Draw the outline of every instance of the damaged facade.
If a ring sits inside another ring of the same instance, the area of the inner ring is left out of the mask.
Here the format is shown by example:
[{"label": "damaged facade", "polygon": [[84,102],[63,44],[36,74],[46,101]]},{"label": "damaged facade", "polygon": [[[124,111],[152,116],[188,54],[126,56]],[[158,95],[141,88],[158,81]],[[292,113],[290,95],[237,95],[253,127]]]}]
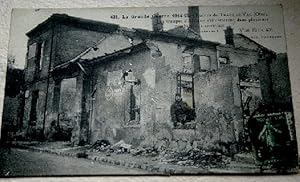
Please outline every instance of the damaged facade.
[{"label": "damaged facade", "polygon": [[[170,143],[177,142],[179,148],[192,147],[210,150],[215,149],[234,153],[241,149],[244,143],[248,140],[247,119],[258,108],[261,103],[291,106],[290,90],[280,87],[272,77],[279,77],[276,71],[279,67],[276,62],[276,53],[262,46],[243,35],[234,33],[229,26],[225,31],[226,44],[203,40],[199,34],[199,27],[194,24],[188,28],[180,27],[165,31],[159,17],[153,20],[153,31],[138,29],[129,29],[113,24],[82,19],[61,14],[55,14],[26,34],[29,38],[25,75],[26,85],[23,125],[28,135],[32,137],[45,136],[53,139],[53,126],[58,127],[64,134],[64,139],[69,140],[75,145],[94,142],[101,139],[105,139],[115,143],[122,140],[134,146],[145,145],[153,145],[167,139]],[[180,95],[182,99],[196,115],[179,127],[175,127],[171,119],[171,106],[175,103],[175,94]],[[291,107],[282,110],[292,112]],[[280,94],[273,90],[281,90]],[[190,13],[196,12],[191,8]]]}]

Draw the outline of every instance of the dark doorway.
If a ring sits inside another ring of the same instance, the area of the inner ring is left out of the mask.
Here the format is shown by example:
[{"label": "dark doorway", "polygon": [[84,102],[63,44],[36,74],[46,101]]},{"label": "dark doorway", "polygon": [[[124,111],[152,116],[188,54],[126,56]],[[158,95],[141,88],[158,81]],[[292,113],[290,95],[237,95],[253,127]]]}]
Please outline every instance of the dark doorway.
[{"label": "dark doorway", "polygon": [[37,104],[39,93],[39,92],[40,91],[36,90],[32,92],[32,100],[31,104],[30,117],[30,123],[28,124],[32,125],[35,125],[37,120]]}]

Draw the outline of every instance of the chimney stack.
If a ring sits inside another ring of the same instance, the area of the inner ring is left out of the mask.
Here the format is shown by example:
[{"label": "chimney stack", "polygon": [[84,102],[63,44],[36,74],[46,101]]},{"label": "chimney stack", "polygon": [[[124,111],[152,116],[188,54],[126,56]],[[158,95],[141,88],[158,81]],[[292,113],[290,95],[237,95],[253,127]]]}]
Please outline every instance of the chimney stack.
[{"label": "chimney stack", "polygon": [[234,37],[233,29],[229,26],[224,30],[225,34],[225,40],[226,44],[231,45],[235,46],[234,45],[234,44],[233,35]]},{"label": "chimney stack", "polygon": [[189,28],[196,33],[200,35],[200,30],[199,13],[199,7],[197,6],[189,6],[188,8],[189,24]]},{"label": "chimney stack", "polygon": [[159,32],[163,31],[163,23],[161,19],[161,16],[157,13],[153,15],[152,20],[152,27],[154,32]]}]

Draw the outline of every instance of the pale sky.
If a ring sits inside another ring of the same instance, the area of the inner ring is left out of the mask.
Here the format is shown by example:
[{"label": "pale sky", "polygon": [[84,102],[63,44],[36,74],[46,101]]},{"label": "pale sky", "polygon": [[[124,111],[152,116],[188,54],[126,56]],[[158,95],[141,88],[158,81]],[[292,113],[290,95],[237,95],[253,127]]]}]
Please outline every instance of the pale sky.
[{"label": "pale sky", "polygon": [[[78,9],[40,9],[36,10],[32,9],[14,9],[12,13],[10,34],[9,51],[9,55],[16,57],[16,64],[18,68],[24,68],[28,37],[24,34],[34,28],[35,26],[44,21],[54,13],[62,13],[78,17],[106,22],[118,24],[123,27],[134,28],[140,28],[152,30],[152,21],[148,18],[142,18],[138,19],[131,16],[137,15],[141,16],[148,15],[152,15],[158,12],[161,15],[168,15],[171,17],[162,18],[164,22],[164,30],[166,30],[185,24],[187,18],[173,18],[172,14],[186,14],[188,7],[181,7],[159,8],[126,8]],[[284,31],[282,11],[281,6],[226,6],[222,7],[199,7],[201,30],[217,30],[217,32],[201,32],[202,39],[225,43],[223,30],[228,26],[230,26],[234,29],[234,33],[242,33],[249,37],[256,35],[253,39],[264,46],[277,52],[286,52],[286,45]],[[268,18],[268,21],[260,22],[262,21],[240,22],[236,21],[238,17],[232,17],[232,14],[236,14],[241,13],[243,19],[247,15],[242,13],[251,14],[254,19]],[[210,23],[207,21],[213,17],[214,21],[227,18],[234,18],[233,22],[222,21]],[[212,29],[204,26],[213,24],[218,25],[222,25],[222,27]],[[177,24],[173,22],[167,22],[167,20],[183,20]],[[257,28],[261,28],[265,31],[260,33],[255,32]],[[111,15],[118,15],[119,19],[112,19]],[[269,38],[268,35],[279,36],[279,38]],[[128,19],[121,19],[122,15],[128,16]],[[214,14],[218,16],[208,17],[207,14]],[[245,30],[249,28],[251,31],[247,32]],[[267,30],[271,30],[271,32],[264,32]]]}]

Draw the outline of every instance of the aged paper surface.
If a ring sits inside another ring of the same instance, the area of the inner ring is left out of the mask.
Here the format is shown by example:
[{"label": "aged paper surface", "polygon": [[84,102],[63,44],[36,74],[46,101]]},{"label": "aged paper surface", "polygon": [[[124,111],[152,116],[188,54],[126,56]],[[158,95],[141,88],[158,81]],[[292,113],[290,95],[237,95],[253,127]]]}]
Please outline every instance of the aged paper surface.
[{"label": "aged paper surface", "polygon": [[[296,87],[297,83],[296,81],[293,81],[293,74],[297,73],[298,72],[293,73],[293,71],[290,71],[292,83],[292,88],[293,98],[295,111],[296,123],[296,128],[297,126],[297,98],[296,100],[297,96],[297,85]],[[292,50],[296,48],[296,46],[294,47],[295,46],[290,46],[288,45],[288,55],[291,56],[292,54],[292,57],[294,53],[290,53],[291,51],[289,50],[293,49]],[[292,62],[294,61],[290,60],[289,61],[290,70],[295,69],[296,69],[295,67],[291,66],[291,64],[295,64],[295,65],[297,64]],[[288,43],[289,45],[289,36],[290,36],[288,32],[289,28],[288,28],[289,26],[286,27],[287,31],[287,37]],[[293,24],[290,26],[297,26],[297,24]],[[291,19],[288,19],[288,23],[289,21]],[[293,39],[294,41],[298,39]],[[295,85],[293,85],[293,83],[296,83]],[[295,8],[298,6],[293,7]],[[18,4],[18,2],[15,3]],[[16,6],[18,7],[17,4]],[[80,7],[82,6],[77,6]],[[283,7],[285,7],[284,5]],[[292,177],[291,179],[293,179]],[[166,178],[165,180],[167,180]],[[285,12],[286,14],[286,11]]]}]

